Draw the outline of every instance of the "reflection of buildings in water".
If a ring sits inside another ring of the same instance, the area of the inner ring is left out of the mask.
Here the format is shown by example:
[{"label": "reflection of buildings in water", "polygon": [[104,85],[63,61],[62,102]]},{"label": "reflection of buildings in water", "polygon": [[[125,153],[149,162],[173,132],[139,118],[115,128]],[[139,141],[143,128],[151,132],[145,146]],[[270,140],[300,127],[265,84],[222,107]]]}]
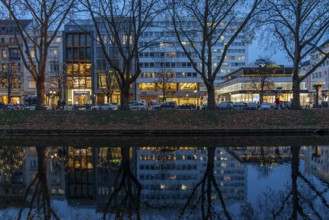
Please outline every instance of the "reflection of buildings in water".
[{"label": "reflection of buildings in water", "polygon": [[[64,161],[60,160],[61,154],[58,148],[47,148],[47,158],[43,158],[47,161],[47,172],[48,186],[50,194],[53,199],[65,199],[65,170],[64,165],[65,167]],[[30,183],[33,179],[38,171],[38,159],[37,152],[35,147],[26,147],[26,158],[24,171],[25,177],[25,187],[27,188]],[[32,193],[34,188],[32,188],[31,193]]]},{"label": "reflection of buildings in water", "polygon": [[[191,194],[193,189],[202,179],[207,166],[207,148],[187,147],[180,147],[176,148],[166,147],[140,147],[137,151],[137,177],[143,186],[142,195],[142,202],[146,202],[154,206],[180,206],[184,205]],[[233,201],[241,201],[245,199],[247,193],[246,178],[247,172],[246,167],[225,151],[224,148],[216,148],[215,160],[214,175],[226,202]],[[214,189],[213,190],[212,200],[220,201]],[[197,190],[197,198],[200,194],[200,190]]]},{"label": "reflection of buildings in water", "polygon": [[[231,203],[237,202],[241,202],[245,200],[247,195],[247,167],[230,154],[224,147],[216,147],[215,164],[215,177],[225,200]],[[220,198],[215,198],[218,199]]]},{"label": "reflection of buildings in water", "polygon": [[320,178],[321,179],[326,182],[329,183],[329,150],[328,146],[310,146],[312,147],[307,147],[305,150],[305,158],[304,156],[305,162],[305,170]]},{"label": "reflection of buildings in water", "polygon": [[277,166],[278,164],[282,164],[282,163],[291,161],[291,156],[290,147],[283,146],[267,147],[252,146],[248,147],[226,147],[226,150],[233,156],[242,163],[255,163],[261,165]]},{"label": "reflection of buildings in water", "polygon": [[200,179],[201,173],[200,173],[202,164],[200,160],[201,150],[194,147],[181,147],[177,148],[171,147],[139,147],[136,153],[137,159],[137,177],[143,187],[141,198],[142,202],[146,202],[154,206],[173,206],[181,204],[187,199],[193,187]]},{"label": "reflection of buildings in water", "polygon": [[14,205],[21,201],[24,196],[25,191],[25,187],[23,177],[23,169],[25,157],[25,149],[18,147],[14,147],[0,147],[0,207],[5,207],[9,205]]},{"label": "reflection of buildings in water", "polygon": [[[15,198],[19,199],[20,203],[24,198],[25,192],[27,188],[35,176],[38,171],[38,159],[37,152],[35,147],[11,147],[11,149],[16,149],[15,154],[16,154],[14,160],[8,160],[9,157],[3,158],[0,159],[0,202],[6,203],[6,205],[14,203]],[[47,158],[43,158],[47,161],[47,169],[48,187],[50,191],[50,194],[53,199],[65,199],[65,185],[64,164],[58,159],[60,155],[57,148],[47,148]],[[34,184],[29,192],[29,196],[32,196],[35,186]],[[11,198],[10,203],[6,201],[5,197]],[[4,170],[7,169],[11,173],[8,173]],[[2,146],[0,153],[4,149]],[[18,203],[12,205],[19,205]]]},{"label": "reflection of buildings in water", "polygon": [[[97,191],[96,189],[97,195],[97,207],[104,207],[108,200],[111,193],[113,193],[114,188],[118,183],[116,178],[115,178],[120,168],[122,159],[121,152],[121,148],[117,147],[99,147],[97,155],[96,181]],[[130,157],[131,159],[131,154]]]},{"label": "reflection of buildings in water", "polygon": [[94,164],[95,156],[94,150],[95,152],[96,148],[87,147],[85,148],[78,148],[68,147],[67,158],[67,165],[68,171],[66,177],[66,193],[68,201],[74,203],[76,202],[82,204],[89,201],[94,199],[96,191],[95,180],[95,168]]}]

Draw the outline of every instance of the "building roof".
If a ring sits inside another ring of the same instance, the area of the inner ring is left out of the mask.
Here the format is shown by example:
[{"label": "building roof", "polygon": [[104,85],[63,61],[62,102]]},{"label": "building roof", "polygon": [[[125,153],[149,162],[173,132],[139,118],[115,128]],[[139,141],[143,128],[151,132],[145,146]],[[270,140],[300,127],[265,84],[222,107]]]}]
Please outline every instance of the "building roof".
[{"label": "building roof", "polygon": [[[16,26],[16,25],[15,21],[7,19],[4,20],[0,19],[0,35],[10,35],[14,34],[14,29]],[[19,21],[23,27],[25,27],[29,25],[32,21],[31,19],[21,19],[23,20],[19,20]]]}]

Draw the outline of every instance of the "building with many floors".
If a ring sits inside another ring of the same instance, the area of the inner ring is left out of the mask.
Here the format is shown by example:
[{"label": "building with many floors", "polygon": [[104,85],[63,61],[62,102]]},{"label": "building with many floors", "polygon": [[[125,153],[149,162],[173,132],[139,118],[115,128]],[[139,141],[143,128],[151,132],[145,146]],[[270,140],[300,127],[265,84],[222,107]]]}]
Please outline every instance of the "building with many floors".
[{"label": "building with many floors", "polygon": [[[206,88],[200,75],[195,71],[185,53],[180,46],[172,26],[172,22],[167,20],[157,20],[152,22],[150,26],[144,31],[141,39],[141,43],[151,42],[151,46],[147,48],[140,53],[140,65],[142,73],[137,80],[137,98],[148,101],[161,102],[164,95],[168,101],[176,101],[177,104],[182,104],[189,103],[199,105],[203,104],[206,100],[207,93]],[[248,46],[244,43],[242,34],[235,39],[228,51],[220,73],[217,76],[215,81],[216,93],[219,94],[218,86],[225,75],[245,65],[248,61]],[[213,52],[212,62],[216,65],[220,60],[224,45],[227,40],[223,34],[217,43],[213,47]],[[201,68],[201,64],[195,52],[191,52],[197,66]],[[201,40],[201,36],[197,36],[195,41]],[[166,93],[163,91],[165,86]],[[191,25],[194,25],[191,20]],[[166,76],[164,73],[168,73]]]},{"label": "building with many floors", "polygon": [[[263,102],[269,102],[274,103],[277,96],[282,101],[289,101],[293,98],[292,91],[292,68],[279,66],[275,67],[259,67],[244,67],[237,70],[225,76],[225,81],[219,85],[219,101],[248,102],[260,102],[260,93],[263,89]],[[301,99],[301,105],[306,105],[308,96],[308,92],[305,86],[305,82],[301,82],[301,91],[300,95]]]},{"label": "building with many floors", "polygon": [[[17,39],[20,39],[15,36],[16,25],[14,21],[8,20],[0,20],[0,53],[1,51],[0,62],[1,66],[0,73],[0,102],[7,104],[10,103],[18,104],[23,102],[22,98],[24,94],[24,71],[23,62],[22,62],[18,44]],[[32,20],[21,20],[22,26],[27,27],[31,24]],[[10,90],[9,93],[11,93],[8,98],[8,86]]]},{"label": "building with many floors", "polygon": [[[318,106],[322,105],[326,107],[328,106],[329,88],[329,58],[324,63],[315,70],[306,80],[306,87],[309,93],[309,104],[313,106]],[[321,60],[324,56],[324,54],[320,54],[317,50],[311,53],[311,57],[309,61],[303,63],[300,69],[300,72],[305,73],[309,70]],[[329,53],[329,40],[320,46],[320,47],[324,52]]]}]

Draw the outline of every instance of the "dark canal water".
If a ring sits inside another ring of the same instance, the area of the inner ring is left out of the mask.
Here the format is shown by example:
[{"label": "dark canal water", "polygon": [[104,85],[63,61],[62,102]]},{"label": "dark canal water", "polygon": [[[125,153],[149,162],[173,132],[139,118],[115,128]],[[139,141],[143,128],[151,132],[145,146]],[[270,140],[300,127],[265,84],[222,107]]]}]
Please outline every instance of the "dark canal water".
[{"label": "dark canal water", "polygon": [[329,194],[328,190],[329,174],[329,143],[326,137],[268,137],[180,138],[176,137],[166,138],[94,138],[82,137],[64,138],[19,138],[3,140],[0,145],[0,219],[77,219],[217,219],[329,219]]}]

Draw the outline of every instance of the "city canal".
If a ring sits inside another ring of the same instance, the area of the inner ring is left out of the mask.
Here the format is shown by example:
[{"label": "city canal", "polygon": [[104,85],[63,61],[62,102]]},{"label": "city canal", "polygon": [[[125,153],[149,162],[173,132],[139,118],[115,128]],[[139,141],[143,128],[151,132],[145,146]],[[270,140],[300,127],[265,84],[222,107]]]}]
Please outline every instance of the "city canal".
[{"label": "city canal", "polygon": [[167,219],[326,219],[329,213],[329,194],[328,190],[329,176],[329,143],[326,137],[261,137],[183,138],[178,137],[158,138],[91,138],[85,137],[63,138],[19,138],[2,140],[0,148],[0,219]]}]

